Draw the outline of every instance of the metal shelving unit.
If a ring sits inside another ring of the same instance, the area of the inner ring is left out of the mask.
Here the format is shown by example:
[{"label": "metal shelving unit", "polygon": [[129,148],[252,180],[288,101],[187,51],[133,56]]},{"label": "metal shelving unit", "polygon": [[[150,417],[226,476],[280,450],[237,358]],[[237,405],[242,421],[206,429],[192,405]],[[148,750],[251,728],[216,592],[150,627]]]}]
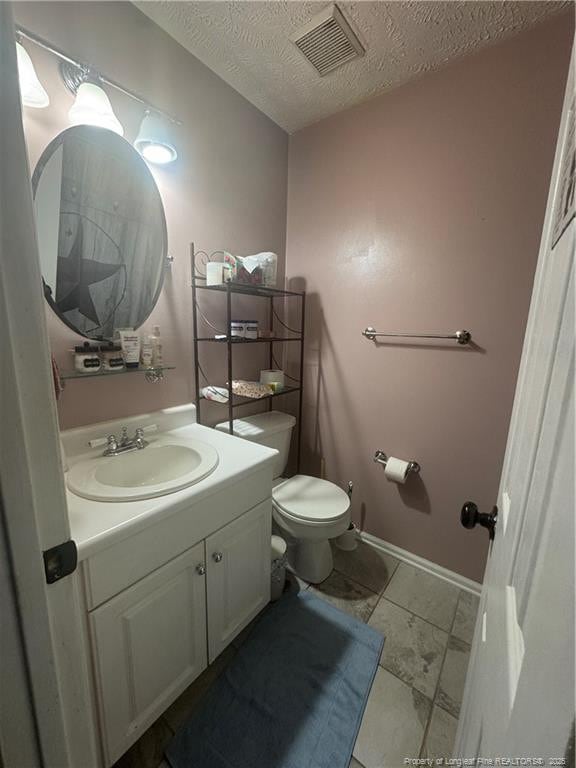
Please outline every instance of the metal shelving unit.
[{"label": "metal shelving unit", "polygon": [[[201,397],[200,370],[200,346],[205,343],[225,346],[227,351],[227,372],[229,395],[226,405],[228,411],[229,433],[233,434],[233,425],[236,409],[248,404],[267,403],[269,411],[273,408],[272,402],[275,398],[298,394],[296,453],[296,461],[297,473],[300,469],[301,440],[304,337],[304,326],[306,293],[228,282],[221,285],[206,285],[206,277],[196,273],[195,256],[192,248],[192,285],[195,398],[198,423],[204,423],[204,409],[214,405],[214,401]],[[233,348],[245,344],[269,344],[269,368],[274,368],[274,344],[295,343],[300,344],[299,357],[299,379],[282,390],[266,397],[257,399],[238,396],[230,393],[231,383],[234,379],[233,370]],[[254,297],[268,302],[269,331],[273,333],[275,314],[275,300],[290,298],[300,301],[300,332],[294,336],[275,335],[253,339],[239,339],[231,336],[232,311],[232,298],[234,294]],[[199,295],[205,291],[220,293],[225,296],[226,324],[226,338],[221,339],[199,335],[198,305]]]}]

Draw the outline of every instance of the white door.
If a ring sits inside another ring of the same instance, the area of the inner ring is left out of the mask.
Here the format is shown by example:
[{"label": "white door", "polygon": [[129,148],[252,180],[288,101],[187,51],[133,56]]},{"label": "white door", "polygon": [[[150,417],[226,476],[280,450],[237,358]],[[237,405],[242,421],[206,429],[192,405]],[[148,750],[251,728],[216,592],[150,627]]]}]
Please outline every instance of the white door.
[{"label": "white door", "polygon": [[207,666],[205,565],[204,560],[204,541],[197,545],[92,612],[90,618],[96,662],[97,689],[104,735],[107,766],[115,762],[148,727]]},{"label": "white door", "polygon": [[4,768],[35,768],[39,765],[57,768],[89,768],[98,762],[91,717],[87,662],[84,658],[76,574],[48,584],[43,569],[43,552],[70,539],[64,482],[60,462],[57,416],[53,388],[29,172],[22,121],[11,3],[0,2],[0,328],[0,515],[3,592],[2,631],[0,718],[0,752]]},{"label": "white door", "polygon": [[463,758],[532,758],[561,761],[567,748],[574,717],[574,575],[574,350],[575,344],[574,291],[575,205],[574,85],[572,60],[568,82],[536,276],[498,500],[498,516],[489,555],[454,755]]},{"label": "white door", "polygon": [[209,656],[210,664],[234,638],[269,601],[270,595],[271,502],[267,500],[211,536],[206,541]]}]

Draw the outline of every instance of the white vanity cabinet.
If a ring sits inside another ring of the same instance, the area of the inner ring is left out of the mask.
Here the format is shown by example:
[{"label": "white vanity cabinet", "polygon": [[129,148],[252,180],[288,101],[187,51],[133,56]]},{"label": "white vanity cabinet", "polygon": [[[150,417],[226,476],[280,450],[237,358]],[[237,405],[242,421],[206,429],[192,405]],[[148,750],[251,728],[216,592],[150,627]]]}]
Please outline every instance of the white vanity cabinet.
[{"label": "white vanity cabinet", "polygon": [[[270,561],[271,501],[267,500],[254,507],[96,607],[88,613],[96,696],[98,704],[105,765],[109,766],[117,760],[270,600]],[[92,587],[99,586],[94,580],[95,568],[92,562]],[[127,561],[125,574],[134,572]],[[86,574],[90,573],[90,560],[86,564]],[[129,548],[125,554],[135,555]]]},{"label": "white vanity cabinet", "polygon": [[101,726],[105,737],[108,763],[114,762],[146,728],[207,666],[205,576],[197,571],[203,570],[204,546],[203,541],[90,613],[90,619],[95,655],[96,682],[100,701]]},{"label": "white vanity cabinet", "polygon": [[271,518],[269,507],[265,510],[260,505],[206,539],[208,619],[208,647],[210,664],[270,599],[270,558]]}]

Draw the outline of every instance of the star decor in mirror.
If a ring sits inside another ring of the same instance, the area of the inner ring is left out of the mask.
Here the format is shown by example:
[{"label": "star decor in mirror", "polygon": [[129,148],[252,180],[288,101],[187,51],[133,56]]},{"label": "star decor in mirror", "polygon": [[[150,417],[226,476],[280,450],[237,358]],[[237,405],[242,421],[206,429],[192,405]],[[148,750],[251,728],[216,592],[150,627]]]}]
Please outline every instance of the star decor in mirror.
[{"label": "star decor in mirror", "polygon": [[[84,251],[84,228],[81,218],[78,223],[73,244],[67,257],[58,257],[56,294],[54,303],[60,312],[66,312],[76,309],[85,317],[93,322],[96,328],[100,328],[102,323],[90,291],[90,286],[102,282],[123,270],[125,283],[125,264],[121,263],[107,263],[89,258]],[[116,250],[120,259],[120,251],[117,245],[109,238]],[[69,237],[73,234],[71,229],[67,229],[64,234]],[[93,226],[98,227],[92,222]]]}]

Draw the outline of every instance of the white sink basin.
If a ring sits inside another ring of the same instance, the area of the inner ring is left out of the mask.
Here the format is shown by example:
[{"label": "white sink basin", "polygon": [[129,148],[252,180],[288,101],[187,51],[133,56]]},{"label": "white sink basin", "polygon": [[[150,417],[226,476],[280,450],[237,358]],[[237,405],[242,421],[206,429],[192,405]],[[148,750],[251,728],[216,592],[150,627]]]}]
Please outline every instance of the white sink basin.
[{"label": "white sink basin", "polygon": [[167,438],[159,438],[143,449],[108,457],[99,456],[79,462],[71,467],[67,474],[67,486],[74,494],[87,499],[114,502],[147,499],[172,493],[198,482],[213,472],[218,464],[218,454],[212,446],[198,441],[180,443]]}]

